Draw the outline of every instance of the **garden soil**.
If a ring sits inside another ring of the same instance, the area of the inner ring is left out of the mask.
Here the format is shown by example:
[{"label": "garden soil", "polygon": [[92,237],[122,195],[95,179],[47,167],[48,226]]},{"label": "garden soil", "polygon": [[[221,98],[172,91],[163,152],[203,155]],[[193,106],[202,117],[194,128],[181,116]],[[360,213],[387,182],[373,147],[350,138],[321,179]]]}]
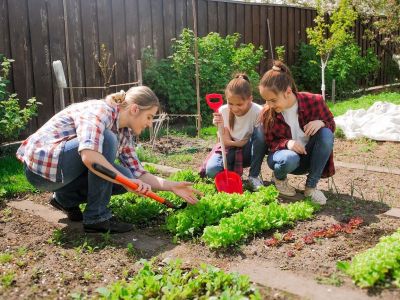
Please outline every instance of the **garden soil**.
[{"label": "garden soil", "polygon": [[[158,264],[162,264],[171,259],[180,257],[188,267],[197,266],[203,261],[228,271],[233,270],[248,274],[262,289],[266,299],[344,299],[336,292],[338,288],[349,299],[400,299],[400,289],[381,289],[363,290],[355,287],[351,280],[336,270],[336,261],[348,260],[356,254],[375,245],[381,236],[390,234],[400,227],[400,219],[389,217],[383,214],[392,207],[400,207],[400,175],[339,167],[333,179],[321,179],[320,188],[328,194],[328,204],[319,211],[313,220],[298,223],[293,227],[286,227],[279,230],[282,234],[292,231],[294,240],[274,247],[267,246],[265,242],[272,237],[275,231],[267,231],[248,240],[241,246],[227,251],[210,251],[198,241],[172,243],[173,238],[160,227],[162,220],[156,220],[145,226],[138,227],[131,233],[116,235],[84,234],[79,223],[69,223],[63,214],[49,206],[50,193],[29,194],[10,199],[0,209],[0,252],[13,253],[12,261],[0,264],[1,274],[14,273],[14,280],[9,287],[0,286],[0,299],[69,299],[71,295],[87,294],[93,295],[98,287],[106,286],[115,280],[131,278],[139,268],[137,263],[141,258],[150,259],[155,257]],[[400,168],[400,143],[372,143],[368,141],[353,141],[335,140],[335,160],[347,163],[395,168]],[[162,154],[160,163],[182,168],[198,166],[206,156],[214,141],[201,142],[187,138],[162,138],[161,143],[164,147],[155,147]],[[361,226],[350,233],[339,232],[335,237],[317,239],[313,244],[302,243],[304,237],[314,231],[327,228],[333,224],[345,223],[355,216],[363,218]],[[166,154],[192,152],[190,162],[181,163],[167,158]],[[290,181],[298,190],[298,197],[302,196],[305,176],[291,177]],[[269,183],[271,172],[264,164],[262,172],[265,183]],[[285,275],[285,287],[280,280],[271,280]],[[313,293],[307,294],[302,287],[309,286]],[[301,285],[296,289],[296,277]],[[128,250],[127,243],[132,243],[133,247]],[[280,199],[285,203],[291,199]],[[263,267],[268,274],[263,274]],[[18,206],[16,202],[27,207]]]}]

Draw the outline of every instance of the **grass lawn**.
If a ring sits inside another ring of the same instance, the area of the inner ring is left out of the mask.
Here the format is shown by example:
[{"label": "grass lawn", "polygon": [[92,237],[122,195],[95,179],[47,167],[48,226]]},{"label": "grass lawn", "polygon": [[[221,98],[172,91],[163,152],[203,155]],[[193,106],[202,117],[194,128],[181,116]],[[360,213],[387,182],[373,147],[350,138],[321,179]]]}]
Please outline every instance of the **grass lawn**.
[{"label": "grass lawn", "polygon": [[27,181],[23,170],[23,166],[21,162],[17,160],[15,156],[11,155],[7,155],[9,156],[0,157],[0,198],[5,197],[9,197],[18,193],[33,191],[37,190]]},{"label": "grass lawn", "polygon": [[367,109],[371,106],[377,101],[388,102],[398,105],[400,105],[400,93],[392,92],[382,92],[384,93],[367,95],[361,97],[348,99],[348,100],[341,101],[334,104],[332,102],[328,102],[329,109],[330,109],[334,116],[338,116],[343,114],[350,109],[354,110],[361,109]]}]

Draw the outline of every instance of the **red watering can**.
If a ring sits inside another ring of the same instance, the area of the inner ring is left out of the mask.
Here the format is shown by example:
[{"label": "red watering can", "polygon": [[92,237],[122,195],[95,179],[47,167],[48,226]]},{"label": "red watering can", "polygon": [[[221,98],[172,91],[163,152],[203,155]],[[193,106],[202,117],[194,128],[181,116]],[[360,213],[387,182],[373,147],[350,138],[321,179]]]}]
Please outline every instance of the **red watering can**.
[{"label": "red watering can", "polygon": [[[222,153],[224,170],[218,173],[215,178],[215,183],[216,187],[219,192],[233,193],[237,193],[242,194],[243,192],[243,186],[241,178],[238,174],[232,171],[228,171],[227,166],[225,147],[222,137],[223,135],[223,125],[219,123],[218,129],[218,133],[222,150]],[[223,99],[221,94],[206,94],[206,101],[209,106],[216,114],[223,103]]]}]

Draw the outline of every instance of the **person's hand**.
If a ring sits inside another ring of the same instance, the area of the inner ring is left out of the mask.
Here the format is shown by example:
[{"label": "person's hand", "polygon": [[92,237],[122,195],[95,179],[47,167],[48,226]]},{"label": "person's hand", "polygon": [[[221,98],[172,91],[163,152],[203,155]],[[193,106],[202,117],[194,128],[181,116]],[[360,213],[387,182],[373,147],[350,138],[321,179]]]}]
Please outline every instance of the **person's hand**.
[{"label": "person's hand", "polygon": [[138,188],[135,190],[132,189],[128,187],[125,188],[130,191],[140,195],[140,194],[144,194],[149,191],[151,191],[151,186],[148,184],[138,179],[131,179],[129,180],[138,185]]},{"label": "person's hand", "polygon": [[213,124],[217,126],[221,124],[223,124],[223,118],[221,113],[213,113]]},{"label": "person's hand", "polygon": [[197,190],[192,187],[192,183],[188,182],[172,182],[171,185],[171,191],[183,199],[190,204],[196,204],[198,201],[196,194],[202,196],[204,195],[201,192]]},{"label": "person's hand", "polygon": [[307,153],[304,146],[300,143],[294,140],[289,140],[287,144],[287,148],[299,154],[304,154],[306,155]]},{"label": "person's hand", "polygon": [[304,126],[304,132],[306,136],[312,136],[316,133],[317,133],[319,129],[325,126],[325,124],[323,121],[319,120],[310,121],[310,122]]}]

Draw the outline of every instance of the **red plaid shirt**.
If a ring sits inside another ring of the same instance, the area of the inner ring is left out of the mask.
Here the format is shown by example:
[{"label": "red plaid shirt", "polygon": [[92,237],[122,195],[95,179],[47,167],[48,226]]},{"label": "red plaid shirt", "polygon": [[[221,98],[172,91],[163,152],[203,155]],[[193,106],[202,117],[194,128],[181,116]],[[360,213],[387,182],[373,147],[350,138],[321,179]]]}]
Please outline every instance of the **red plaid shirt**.
[{"label": "red plaid shirt", "polygon": [[[333,133],[335,130],[335,124],[333,115],[330,111],[322,97],[322,95],[303,92],[295,93],[298,103],[298,118],[300,127],[304,132],[304,126],[311,121],[320,120],[324,122],[326,127],[330,129]],[[269,146],[271,153],[283,149],[287,149],[287,143],[292,137],[290,127],[285,121],[283,116],[281,113],[277,113],[272,127],[266,131],[266,142]],[[323,172],[322,177],[325,178],[334,175],[335,171],[333,159],[333,152],[332,152]]]},{"label": "red plaid shirt", "polygon": [[18,159],[26,163],[27,167],[34,173],[54,182],[59,181],[57,177],[57,168],[60,154],[66,141],[77,138],[79,143],[78,151],[85,149],[93,150],[102,153],[103,149],[104,133],[104,129],[109,129],[117,135],[118,143],[118,157],[122,165],[130,169],[134,177],[139,177],[146,172],[137,157],[134,145],[134,136],[132,132],[129,128],[118,128],[119,111],[119,107],[108,105],[104,100],[91,100],[72,105],[63,110],[55,115],[38,130],[24,141],[16,153]]}]

